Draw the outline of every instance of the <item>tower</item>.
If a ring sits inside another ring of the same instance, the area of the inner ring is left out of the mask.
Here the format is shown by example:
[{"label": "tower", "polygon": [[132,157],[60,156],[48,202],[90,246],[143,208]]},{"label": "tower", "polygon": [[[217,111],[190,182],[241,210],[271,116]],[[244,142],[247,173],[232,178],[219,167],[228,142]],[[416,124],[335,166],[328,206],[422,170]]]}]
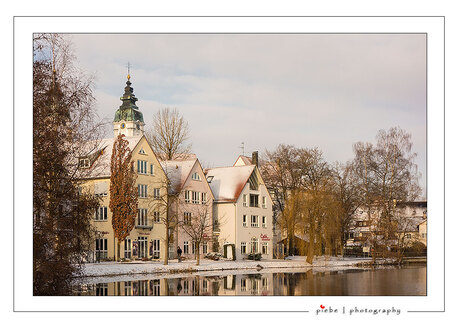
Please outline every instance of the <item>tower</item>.
[{"label": "tower", "polygon": [[119,98],[122,102],[122,103],[117,111],[116,110],[114,121],[113,120],[114,135],[115,139],[119,134],[123,134],[128,137],[138,136],[142,136],[144,133],[144,128],[145,124],[143,118],[143,114],[139,110],[135,103],[138,100],[133,93],[133,88],[131,87],[130,76],[128,72],[126,85],[123,96]]}]

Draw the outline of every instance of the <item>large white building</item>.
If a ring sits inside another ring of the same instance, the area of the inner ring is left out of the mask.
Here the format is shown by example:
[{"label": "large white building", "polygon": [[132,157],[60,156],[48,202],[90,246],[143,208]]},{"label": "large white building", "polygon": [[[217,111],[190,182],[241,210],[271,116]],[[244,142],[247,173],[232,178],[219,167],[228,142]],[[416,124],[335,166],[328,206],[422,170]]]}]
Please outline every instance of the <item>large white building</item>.
[{"label": "large white building", "polygon": [[[215,225],[214,234],[218,236],[219,247],[226,250],[227,258],[234,258],[238,260],[247,258],[248,254],[261,254],[263,259],[273,259],[272,200],[260,174],[258,167],[239,159],[234,166],[208,169],[206,173],[207,180],[214,196],[213,216]],[[235,255],[232,255],[234,249]]]}]

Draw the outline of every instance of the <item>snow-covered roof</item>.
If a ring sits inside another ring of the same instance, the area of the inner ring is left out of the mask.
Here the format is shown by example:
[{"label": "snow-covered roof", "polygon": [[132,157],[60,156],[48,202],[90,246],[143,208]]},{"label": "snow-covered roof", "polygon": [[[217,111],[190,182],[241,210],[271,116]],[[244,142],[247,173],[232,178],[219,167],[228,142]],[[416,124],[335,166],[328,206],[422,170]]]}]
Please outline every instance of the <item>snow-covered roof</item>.
[{"label": "snow-covered roof", "polygon": [[[111,174],[110,169],[110,165],[113,147],[113,145],[116,139],[114,138],[103,139],[98,142],[96,147],[94,147],[94,141],[88,143],[88,154],[81,154],[81,158],[87,157],[91,160],[95,157],[95,161],[91,161],[91,167],[86,169],[79,169],[80,173],[80,177],[85,178],[95,178],[110,177]],[[137,136],[135,137],[124,137],[128,142],[128,146],[131,151],[136,147],[140,140],[144,136]]]},{"label": "snow-covered roof", "polygon": [[185,182],[196,162],[198,161],[197,158],[193,158],[186,160],[174,160],[160,161],[161,164],[171,184],[168,192],[175,194],[180,192]]},{"label": "snow-covered roof", "polygon": [[249,165],[247,166],[225,167],[208,169],[206,175],[208,182],[211,176],[212,179],[209,185],[217,202],[236,202],[241,192],[255,168],[255,165]]}]

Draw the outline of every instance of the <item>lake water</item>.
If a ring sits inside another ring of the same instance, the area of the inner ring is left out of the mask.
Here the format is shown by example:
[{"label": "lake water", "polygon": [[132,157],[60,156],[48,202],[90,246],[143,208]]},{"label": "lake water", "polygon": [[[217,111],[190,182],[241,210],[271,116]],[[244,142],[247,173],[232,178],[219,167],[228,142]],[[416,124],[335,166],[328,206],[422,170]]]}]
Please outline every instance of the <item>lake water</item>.
[{"label": "lake water", "polygon": [[313,270],[273,272],[256,271],[224,272],[200,272],[188,275],[179,273],[175,278],[170,276],[163,278],[151,275],[130,277],[126,276],[114,278],[92,278],[75,285],[75,295],[110,296],[209,296],[213,295],[228,296],[262,295],[275,296],[426,296],[426,266],[408,266],[404,267],[386,267],[374,269]]}]

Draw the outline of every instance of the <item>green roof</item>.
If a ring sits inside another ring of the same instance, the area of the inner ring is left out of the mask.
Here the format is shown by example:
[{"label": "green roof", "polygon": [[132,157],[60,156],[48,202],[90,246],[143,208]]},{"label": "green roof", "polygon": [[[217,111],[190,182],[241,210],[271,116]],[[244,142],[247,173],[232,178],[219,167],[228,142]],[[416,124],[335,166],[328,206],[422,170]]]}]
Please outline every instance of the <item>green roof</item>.
[{"label": "green roof", "polygon": [[125,92],[120,99],[122,103],[118,110],[116,111],[115,115],[114,122],[125,121],[139,121],[144,123],[142,111],[141,113],[135,103],[138,100],[133,93],[133,88],[130,87],[131,83],[128,78],[126,83]]}]

